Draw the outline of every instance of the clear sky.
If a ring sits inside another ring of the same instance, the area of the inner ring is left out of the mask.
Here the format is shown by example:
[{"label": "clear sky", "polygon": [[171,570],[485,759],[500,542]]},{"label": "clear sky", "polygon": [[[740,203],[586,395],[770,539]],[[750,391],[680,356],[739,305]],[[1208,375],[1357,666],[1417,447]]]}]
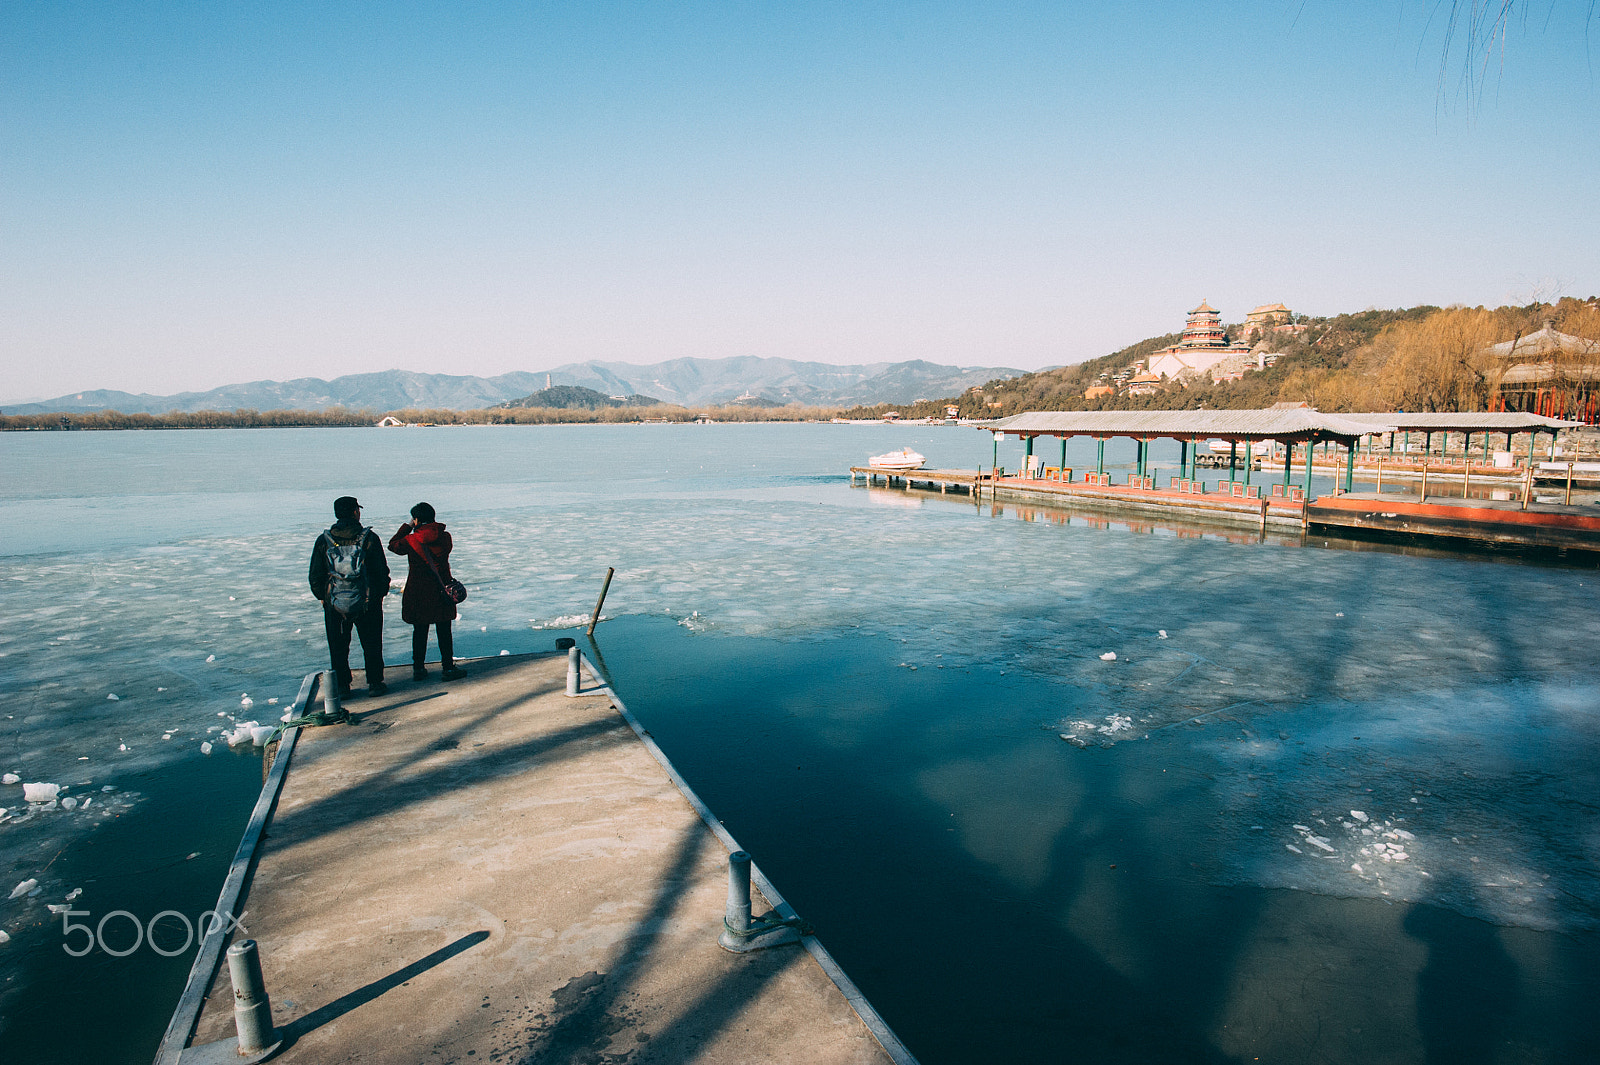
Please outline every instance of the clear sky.
[{"label": "clear sky", "polygon": [[[1078,361],[1181,326],[1185,312],[1205,297],[1231,322],[1262,302],[1313,314],[1427,303],[1498,303],[1600,293],[1600,23],[1587,0],[1555,0],[1527,10],[1485,65],[1443,55],[1449,6],[1432,0],[1272,0],[1220,3],[707,3],[146,2],[8,1],[0,9],[0,399],[47,397],[94,386],[163,393],[263,378],[320,377],[392,368],[485,375],[591,359],[649,362],[684,356],[778,356],[839,363],[908,359],[1029,368]],[[1482,91],[1469,100],[1460,79],[1470,68]]]}]

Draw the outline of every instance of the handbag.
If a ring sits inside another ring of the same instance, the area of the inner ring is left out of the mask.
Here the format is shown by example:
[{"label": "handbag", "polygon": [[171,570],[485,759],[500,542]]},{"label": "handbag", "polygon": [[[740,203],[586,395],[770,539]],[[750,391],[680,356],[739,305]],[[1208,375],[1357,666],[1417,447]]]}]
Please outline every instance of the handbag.
[{"label": "handbag", "polygon": [[443,592],[453,603],[458,604],[466,600],[468,595],[466,587],[459,581],[453,578],[445,579],[437,565],[425,550],[418,548],[412,548],[418,555],[429,566],[439,583]]}]

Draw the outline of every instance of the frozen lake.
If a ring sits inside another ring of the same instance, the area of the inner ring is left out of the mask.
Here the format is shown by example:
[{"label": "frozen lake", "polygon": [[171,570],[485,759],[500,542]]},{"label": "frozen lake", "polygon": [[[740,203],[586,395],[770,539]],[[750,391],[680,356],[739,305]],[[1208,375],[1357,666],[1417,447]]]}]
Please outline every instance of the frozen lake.
[{"label": "frozen lake", "polygon": [[[924,1061],[1565,1061],[1600,1055],[1587,1005],[1600,985],[1600,718],[1594,572],[1153,523],[1108,521],[849,486],[843,471],[872,453],[909,445],[943,468],[989,465],[993,442],[970,428],[749,425],[0,434],[0,503],[0,770],[21,779],[1,787],[0,1048],[55,1060],[148,1061],[193,954],[67,957],[52,904],[142,916],[210,906],[260,779],[259,757],[211,742],[236,719],[272,719],[325,657],[319,609],[305,585],[306,557],[338,494],[354,494],[385,538],[420,498],[433,503],[457,539],[456,569],[472,591],[457,627],[458,655],[543,649],[590,610],[606,565],[618,568],[599,642],[622,696]],[[89,996],[133,1033],[115,1041],[64,1022]],[[21,782],[62,783],[76,809],[27,810]],[[408,661],[407,630],[387,609],[387,661]],[[1068,461],[1091,465],[1092,446],[1077,442]]]}]

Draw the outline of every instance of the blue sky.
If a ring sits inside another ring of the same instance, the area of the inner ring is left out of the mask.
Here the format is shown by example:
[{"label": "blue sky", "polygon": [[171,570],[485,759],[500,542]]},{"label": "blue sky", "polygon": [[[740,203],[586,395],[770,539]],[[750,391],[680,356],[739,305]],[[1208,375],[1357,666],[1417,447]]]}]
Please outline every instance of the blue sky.
[{"label": "blue sky", "polygon": [[787,3],[26,3],[0,10],[0,349],[9,372],[0,399],[49,396],[94,386],[163,393],[233,382],[392,369],[487,374],[580,361],[764,355],[843,363],[907,359],[1031,368],[1081,360],[1181,326],[1185,311],[1206,297],[1232,322],[1261,302],[1315,314],[1423,303],[1491,303],[1600,293],[1597,21],[1585,0],[1558,0],[1516,21],[1486,65],[1443,55],[1448,7],[1426,0],[1163,4]]}]

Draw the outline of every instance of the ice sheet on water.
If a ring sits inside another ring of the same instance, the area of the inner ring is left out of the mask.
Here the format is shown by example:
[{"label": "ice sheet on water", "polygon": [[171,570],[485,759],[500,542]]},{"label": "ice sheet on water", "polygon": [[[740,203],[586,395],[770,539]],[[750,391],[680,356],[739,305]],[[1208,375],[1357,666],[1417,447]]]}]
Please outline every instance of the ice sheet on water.
[{"label": "ice sheet on water", "polygon": [[16,899],[27,895],[39,886],[37,878],[29,878],[20,882],[13,888],[8,897],[10,899]]}]

